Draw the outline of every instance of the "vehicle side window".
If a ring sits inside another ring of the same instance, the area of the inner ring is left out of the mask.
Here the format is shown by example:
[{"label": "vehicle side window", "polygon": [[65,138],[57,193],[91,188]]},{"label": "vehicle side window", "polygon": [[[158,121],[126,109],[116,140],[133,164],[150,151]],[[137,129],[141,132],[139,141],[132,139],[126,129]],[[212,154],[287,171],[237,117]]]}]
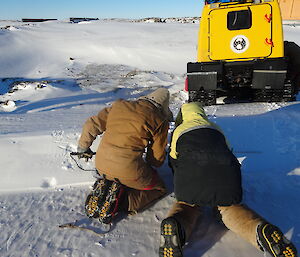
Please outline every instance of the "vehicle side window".
[{"label": "vehicle side window", "polygon": [[247,29],[251,28],[252,24],[252,14],[250,9],[246,10],[228,12],[227,17],[227,26],[228,30],[236,30]]}]

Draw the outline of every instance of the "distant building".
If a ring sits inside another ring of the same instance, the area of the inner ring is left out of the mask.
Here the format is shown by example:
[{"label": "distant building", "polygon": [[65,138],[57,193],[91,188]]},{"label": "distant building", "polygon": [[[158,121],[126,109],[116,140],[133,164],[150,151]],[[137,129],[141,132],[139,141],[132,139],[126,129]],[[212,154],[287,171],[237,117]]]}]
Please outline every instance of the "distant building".
[{"label": "distant building", "polygon": [[58,20],[56,19],[36,19],[24,18],[23,17],[22,22],[42,22],[49,21]]},{"label": "distant building", "polygon": [[71,17],[70,20],[71,23],[78,23],[84,21],[88,21],[99,20],[99,18],[79,18]]},{"label": "distant building", "polygon": [[300,0],[278,0],[281,9],[282,19],[285,20],[300,20]]}]

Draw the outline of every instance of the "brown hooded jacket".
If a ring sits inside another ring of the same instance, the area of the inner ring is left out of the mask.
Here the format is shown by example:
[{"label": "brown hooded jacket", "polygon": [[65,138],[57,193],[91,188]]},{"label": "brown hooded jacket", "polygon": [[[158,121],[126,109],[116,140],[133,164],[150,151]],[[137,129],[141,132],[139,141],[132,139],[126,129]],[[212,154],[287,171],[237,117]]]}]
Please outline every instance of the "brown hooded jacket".
[{"label": "brown hooded jacket", "polygon": [[[145,173],[149,174],[152,170],[151,166],[158,167],[162,165],[165,159],[165,148],[167,143],[168,123],[168,118],[163,110],[150,101],[142,98],[136,101],[117,100],[111,106],[104,109],[95,116],[90,117],[84,125],[79,143],[79,147],[86,149],[90,147],[97,135],[104,133],[96,154],[96,167],[99,172],[113,178],[132,180],[138,180]],[[143,156],[146,150],[145,156]]]}]

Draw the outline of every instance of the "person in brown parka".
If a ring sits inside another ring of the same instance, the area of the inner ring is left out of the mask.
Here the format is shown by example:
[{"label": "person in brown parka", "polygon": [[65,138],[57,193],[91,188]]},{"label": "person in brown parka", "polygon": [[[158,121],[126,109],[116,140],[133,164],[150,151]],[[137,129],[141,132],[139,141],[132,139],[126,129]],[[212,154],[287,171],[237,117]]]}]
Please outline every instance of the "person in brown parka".
[{"label": "person in brown parka", "polygon": [[96,153],[95,165],[98,173],[110,181],[117,181],[126,187],[126,208],[128,205],[128,212],[136,212],[142,210],[154,201],[165,195],[167,191],[163,181],[159,176],[155,168],[161,166],[164,162],[166,155],[167,138],[169,123],[174,118],[169,108],[169,91],[165,88],[159,88],[153,92],[134,101],[130,101],[121,99],[116,101],[109,107],[104,108],[95,116],[90,117],[84,124],[78,146],[78,153],[85,153],[91,152],[90,147],[97,136],[103,134],[100,144]]}]

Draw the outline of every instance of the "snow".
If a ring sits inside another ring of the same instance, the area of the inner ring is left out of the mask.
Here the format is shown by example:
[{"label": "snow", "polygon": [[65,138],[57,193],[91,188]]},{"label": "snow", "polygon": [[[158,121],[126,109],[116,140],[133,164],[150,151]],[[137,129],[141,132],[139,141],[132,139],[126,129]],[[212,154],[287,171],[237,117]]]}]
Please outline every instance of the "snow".
[{"label": "snow", "polygon": [[[188,23],[156,23],[100,20],[75,24],[64,21],[54,21],[42,23],[23,23],[15,21],[0,21],[0,52],[0,162],[1,166],[0,195],[0,256],[8,257],[33,256],[103,256],[107,257],[124,256],[157,256],[160,224],[174,200],[172,192],[172,175],[166,163],[158,171],[167,184],[170,194],[142,213],[125,218],[116,224],[111,233],[101,236],[85,231],[58,228],[58,225],[78,220],[85,222],[83,204],[94,180],[93,171],[81,171],[68,154],[76,149],[82,126],[86,119],[119,98],[134,99],[160,86],[167,87],[171,93],[171,109],[175,115],[187,97],[183,89],[187,62],[195,60],[196,55],[198,24]],[[300,108],[299,101],[290,103],[254,103],[210,106],[205,108],[210,118],[222,127],[242,165],[244,193],[244,202],[268,220],[281,228],[300,250],[300,139]],[[199,221],[190,242],[184,250],[186,257],[217,257],[221,256],[240,257],[256,257],[264,255],[213,219],[210,210],[206,210],[203,219]],[[300,44],[300,27],[284,25],[285,38]],[[94,170],[93,162],[79,161],[79,165],[89,170]],[[92,146],[95,151],[101,137]],[[175,125],[171,123],[170,132]]]},{"label": "snow", "polygon": [[300,169],[298,168],[295,169],[289,173],[287,174],[289,175],[293,175],[300,176]]}]

